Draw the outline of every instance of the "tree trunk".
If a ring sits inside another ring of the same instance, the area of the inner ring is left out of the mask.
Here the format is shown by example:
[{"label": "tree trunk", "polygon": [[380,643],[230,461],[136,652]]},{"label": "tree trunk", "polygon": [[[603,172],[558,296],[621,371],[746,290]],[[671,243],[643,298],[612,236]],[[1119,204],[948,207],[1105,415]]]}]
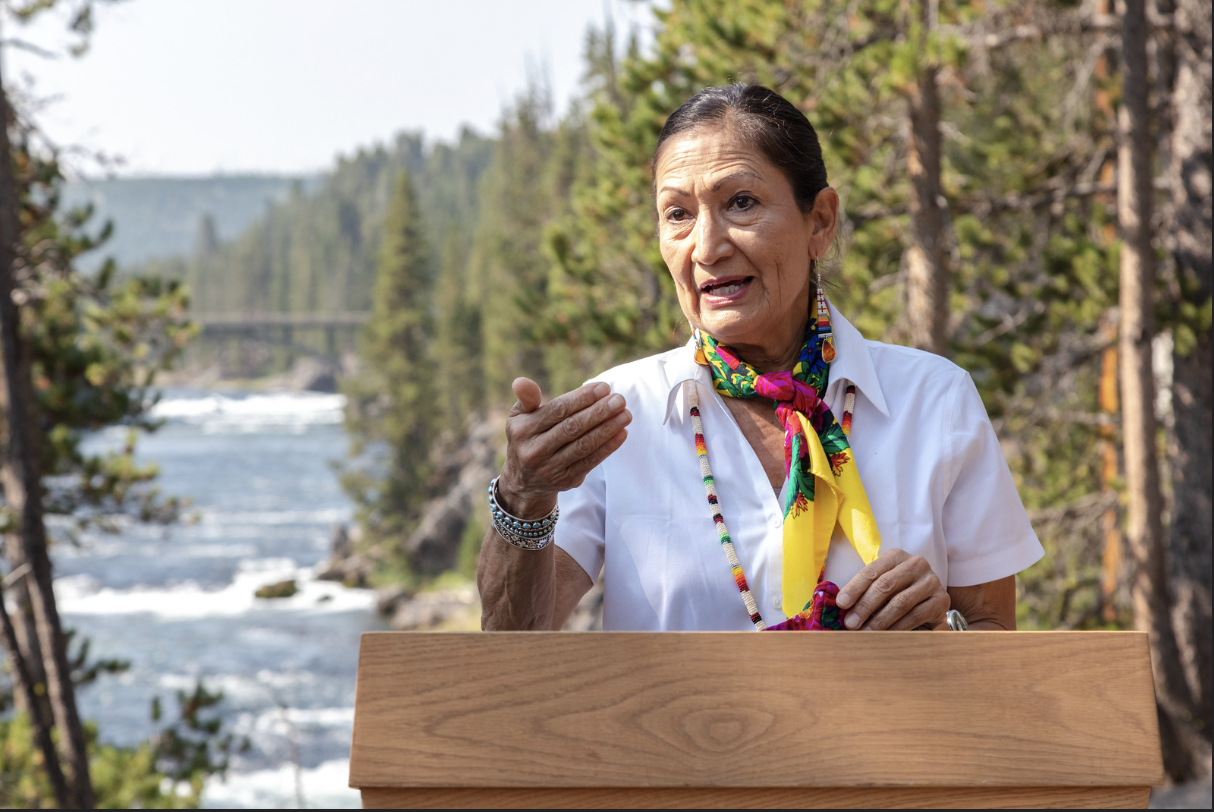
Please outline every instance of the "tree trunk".
[{"label": "tree trunk", "polygon": [[[1124,587],[1124,550],[1121,507],[1111,503],[1102,515],[1102,619],[1111,624],[1117,619],[1117,597]],[[1111,309],[1104,315],[1113,317],[1102,324],[1102,331],[1108,329],[1110,345],[1103,351],[1098,389],[1098,401],[1101,411],[1112,419],[1120,413],[1119,394],[1119,356],[1116,341],[1120,322],[1119,311]],[[1094,103],[1098,126],[1116,127],[1116,117],[1108,82],[1116,54],[1107,47],[1102,48],[1093,69],[1095,82]],[[1101,474],[1101,490],[1103,495],[1110,497],[1116,492],[1120,478],[1120,455],[1116,430],[1111,423],[1100,426]],[[1101,186],[1112,187],[1116,184],[1116,159],[1103,161],[1098,174]],[[1094,17],[1103,17],[1111,13],[1111,0],[1096,0],[1092,10]],[[1116,239],[1116,226],[1107,222],[1102,230],[1103,237],[1110,243]]]},{"label": "tree trunk", "polygon": [[25,658],[18,643],[16,632],[6,607],[3,583],[0,583],[0,646],[8,657],[13,677],[15,700],[24,710],[29,720],[36,745],[42,753],[47,774],[60,808],[67,808],[71,802],[59,759],[55,749],[46,715],[42,706],[37,700],[37,691]]},{"label": "tree trunk", "polygon": [[31,569],[26,578],[47,680],[47,693],[72,777],[72,806],[90,809],[94,804],[85,739],[76,706],[65,641],[54,598],[52,572],[43,517],[42,488],[37,441],[38,436],[29,353],[20,335],[19,310],[13,298],[20,236],[18,213],[19,201],[13,173],[12,153],[8,133],[8,101],[0,78],[0,356],[3,368],[0,397],[6,416],[3,456],[0,475],[8,508],[16,520],[16,532],[21,538],[24,557]]},{"label": "tree trunk", "polygon": [[908,99],[907,169],[911,184],[910,207],[913,243],[907,253],[908,316],[909,338],[913,346],[942,355],[947,352],[947,332],[949,280],[945,257],[945,240],[941,182],[941,141],[939,128],[940,110],[937,67],[925,67]]},{"label": "tree trunk", "polygon": [[1160,718],[1165,767],[1175,781],[1193,776],[1194,730],[1186,719],[1188,692],[1172,623],[1165,541],[1162,520],[1163,502],[1156,448],[1155,391],[1152,364],[1154,269],[1151,232],[1153,182],[1152,143],[1149,125],[1145,0],[1125,0],[1122,34],[1123,68],[1123,99],[1118,115],[1120,140],[1118,154],[1118,216],[1122,239],[1120,277],[1120,345],[1123,440],[1127,503],[1127,537],[1134,564],[1132,595],[1136,627],[1149,633]]},{"label": "tree trunk", "polygon": [[[1173,409],[1176,431],[1169,446],[1174,498],[1168,546],[1172,590],[1175,602],[1173,616],[1184,673],[1193,698],[1193,714],[1205,739],[1211,739],[1211,633],[1211,537],[1212,533],[1210,448],[1212,443],[1211,414],[1211,370],[1214,365],[1209,326],[1197,329],[1194,347],[1174,346]],[[1211,212],[1212,151],[1211,146],[1211,8],[1209,0],[1178,0],[1174,19],[1176,74],[1173,96],[1173,124],[1170,175],[1174,216],[1174,255],[1181,296],[1180,309],[1209,307],[1212,293]]]},{"label": "tree trunk", "polygon": [[[36,690],[35,695],[49,714],[49,705],[46,701],[46,679],[28,585],[27,576],[14,579],[7,591],[16,611],[11,617],[18,646],[25,656],[26,664],[33,685],[43,687],[40,691]],[[28,571],[21,537],[16,532],[5,535],[5,556],[13,573],[25,567]],[[18,697],[18,707],[24,710],[23,700]],[[5,433],[0,424],[0,438]]]},{"label": "tree trunk", "polygon": [[[1111,500],[1102,517],[1103,548],[1102,553],[1102,619],[1110,624],[1117,620],[1117,595],[1122,586],[1123,560],[1122,550],[1123,544],[1120,522],[1120,513],[1112,499],[1120,473],[1119,456],[1115,439],[1116,431],[1111,423],[1100,425],[1101,477],[1101,493]],[[1111,418],[1119,412],[1118,393],[1118,354],[1116,345],[1110,345],[1102,353],[1098,399],[1101,412]]]}]

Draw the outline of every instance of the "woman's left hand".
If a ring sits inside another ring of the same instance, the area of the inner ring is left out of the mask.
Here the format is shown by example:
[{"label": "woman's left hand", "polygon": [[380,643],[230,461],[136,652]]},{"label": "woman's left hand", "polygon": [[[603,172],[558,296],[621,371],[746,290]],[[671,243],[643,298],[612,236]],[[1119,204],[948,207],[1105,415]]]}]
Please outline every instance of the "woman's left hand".
[{"label": "woman's left hand", "polygon": [[844,623],[848,629],[877,630],[909,630],[925,625],[935,627],[942,623],[951,605],[950,596],[924,557],[911,555],[900,549],[892,549],[883,553],[854,577],[841,589],[836,598],[837,605],[846,611]]}]

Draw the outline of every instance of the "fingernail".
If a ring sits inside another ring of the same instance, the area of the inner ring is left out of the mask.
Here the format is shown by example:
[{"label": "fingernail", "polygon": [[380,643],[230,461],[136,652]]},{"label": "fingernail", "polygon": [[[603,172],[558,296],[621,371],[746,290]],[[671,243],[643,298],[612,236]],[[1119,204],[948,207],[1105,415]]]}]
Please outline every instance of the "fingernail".
[{"label": "fingernail", "polygon": [[614,420],[618,425],[623,426],[631,422],[632,416],[629,411],[625,410],[615,417]]},{"label": "fingernail", "polygon": [[842,608],[846,608],[850,607],[852,600],[850,594],[846,592],[839,592],[836,597],[836,604]]},{"label": "fingernail", "polygon": [[593,393],[598,398],[606,397],[611,392],[609,385],[603,383],[599,383],[594,386]]},{"label": "fingernail", "polygon": [[844,623],[849,629],[855,629],[861,622],[859,617],[855,615],[850,615],[845,618]]},{"label": "fingernail", "polygon": [[866,625],[860,630],[865,631],[873,631],[873,629],[870,625]]},{"label": "fingernail", "polygon": [[625,401],[621,395],[615,394],[608,402],[609,407],[614,410],[623,408]]}]

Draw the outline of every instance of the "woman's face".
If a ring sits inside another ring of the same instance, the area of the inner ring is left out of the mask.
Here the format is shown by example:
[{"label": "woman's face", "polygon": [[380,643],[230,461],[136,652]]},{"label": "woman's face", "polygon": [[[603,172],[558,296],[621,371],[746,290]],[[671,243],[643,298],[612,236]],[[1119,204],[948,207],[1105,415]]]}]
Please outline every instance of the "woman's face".
[{"label": "woman's face", "polygon": [[829,187],[817,195],[813,212],[801,213],[785,173],[726,126],[705,126],[676,137],[663,146],[654,172],[661,252],[676,285],[682,309],[691,325],[742,352],[748,347],[771,359],[786,355],[790,344],[798,345],[808,317],[809,260],[820,257],[835,235],[838,197]]}]

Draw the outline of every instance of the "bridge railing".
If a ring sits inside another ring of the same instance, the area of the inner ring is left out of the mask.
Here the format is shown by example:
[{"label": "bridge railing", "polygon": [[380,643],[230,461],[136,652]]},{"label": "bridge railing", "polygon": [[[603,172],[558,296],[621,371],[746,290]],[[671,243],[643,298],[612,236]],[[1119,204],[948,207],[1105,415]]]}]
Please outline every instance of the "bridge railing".
[{"label": "bridge railing", "polygon": [[200,325],[204,333],[229,332],[242,332],[264,328],[284,327],[311,328],[345,328],[358,327],[366,323],[371,316],[370,312],[353,311],[325,313],[274,312],[252,313],[191,313],[191,319]]}]

